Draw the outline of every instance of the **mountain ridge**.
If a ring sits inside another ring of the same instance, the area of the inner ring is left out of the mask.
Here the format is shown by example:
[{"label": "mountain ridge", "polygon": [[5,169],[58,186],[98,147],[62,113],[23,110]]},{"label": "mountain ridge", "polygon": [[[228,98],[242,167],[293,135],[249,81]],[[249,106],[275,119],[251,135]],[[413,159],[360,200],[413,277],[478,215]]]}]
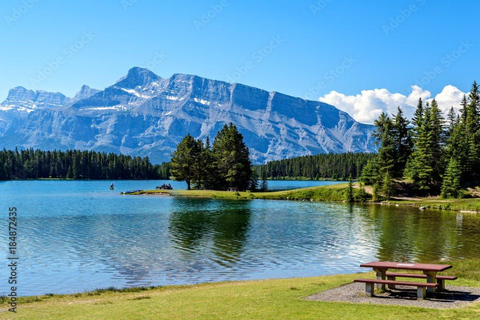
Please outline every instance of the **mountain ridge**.
[{"label": "mountain ridge", "polygon": [[11,89],[6,100],[0,104],[0,147],[39,147],[62,150],[72,148],[124,153],[132,155],[149,156],[153,162],[168,161],[178,142],[188,133],[198,139],[213,138],[224,124],[231,122],[238,127],[251,151],[252,161],[256,163],[310,154],[350,152],[375,152],[376,148],[372,134],[374,127],[356,122],[346,113],[328,104],[268,91],[242,84],[208,79],[193,75],[177,73],[168,78],[162,78],[146,68],[133,67],[124,77],[102,90],[96,90],[84,85],[72,99],[62,94],[28,90],[22,87]]}]

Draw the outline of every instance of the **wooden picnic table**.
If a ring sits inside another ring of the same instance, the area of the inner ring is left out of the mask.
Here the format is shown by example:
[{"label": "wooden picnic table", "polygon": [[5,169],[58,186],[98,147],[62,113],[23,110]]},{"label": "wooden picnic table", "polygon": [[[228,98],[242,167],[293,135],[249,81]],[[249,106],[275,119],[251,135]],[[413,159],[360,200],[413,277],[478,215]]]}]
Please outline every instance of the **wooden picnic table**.
[{"label": "wooden picnic table", "polygon": [[[421,271],[426,275],[427,279],[427,283],[437,283],[437,273],[449,269],[453,267],[450,265],[433,264],[413,263],[394,262],[386,261],[373,261],[365,264],[361,264],[360,267],[368,267],[372,268],[376,273],[376,278],[382,280],[386,280],[387,276],[387,270],[391,269],[414,270]],[[434,287],[427,287],[428,292],[434,293],[436,288]],[[385,290],[385,284],[378,284],[379,288]]]}]

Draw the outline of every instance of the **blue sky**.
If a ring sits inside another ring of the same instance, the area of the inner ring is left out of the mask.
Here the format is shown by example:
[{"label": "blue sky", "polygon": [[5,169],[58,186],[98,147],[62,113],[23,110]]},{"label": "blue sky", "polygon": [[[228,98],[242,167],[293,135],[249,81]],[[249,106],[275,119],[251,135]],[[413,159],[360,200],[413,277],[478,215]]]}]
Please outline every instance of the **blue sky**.
[{"label": "blue sky", "polygon": [[89,1],[19,0],[0,3],[0,38],[2,45],[0,52],[0,101],[5,98],[10,87],[22,86],[35,90],[58,91],[72,97],[84,83],[99,89],[112,84],[134,66],[147,67],[165,79],[175,73],[194,74],[208,78],[242,83],[268,90],[332,103],[353,115],[358,121],[369,122],[382,110],[390,110],[400,103],[410,104],[420,96],[430,98],[443,94],[444,105],[453,104],[461,93],[468,91],[473,81],[478,79],[480,45],[478,41],[478,15],[480,3],[472,1],[439,1],[425,0],[393,1],[310,0],[296,1],[235,1],[231,0],[193,1],[113,0]]}]

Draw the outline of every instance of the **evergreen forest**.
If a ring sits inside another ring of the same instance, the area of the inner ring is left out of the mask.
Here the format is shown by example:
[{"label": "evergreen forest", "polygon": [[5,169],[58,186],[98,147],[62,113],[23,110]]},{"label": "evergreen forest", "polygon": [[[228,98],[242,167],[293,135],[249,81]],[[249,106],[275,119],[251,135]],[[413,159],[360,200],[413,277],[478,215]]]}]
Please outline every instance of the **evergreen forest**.
[{"label": "evergreen forest", "polygon": [[169,170],[168,165],[164,163],[160,165],[152,165],[147,157],[143,158],[117,154],[91,151],[70,150],[62,151],[44,151],[31,149],[10,151],[3,149],[0,153],[0,180],[56,178],[61,179],[96,179],[101,180],[106,179],[110,180],[125,179],[168,179],[169,175]]},{"label": "evergreen forest", "polygon": [[382,195],[386,198],[401,193],[407,193],[411,195],[428,196],[441,195],[445,198],[462,197],[468,195],[467,188],[472,188],[480,185],[480,100],[478,83],[474,82],[468,96],[464,96],[460,106],[459,114],[452,106],[445,120],[435,99],[426,103],[419,99],[414,116],[410,122],[405,117],[401,109],[391,117],[383,112],[375,122],[376,130],[375,137],[379,146],[378,156],[370,160],[363,170],[361,179],[365,184],[373,186],[374,198],[377,194]]},{"label": "evergreen forest", "polygon": [[367,153],[354,153],[350,153],[332,154],[334,153],[305,156],[282,160],[271,161],[263,165],[254,166],[254,168],[261,176],[265,175],[268,179],[279,180],[297,179],[314,180],[347,180],[351,175],[355,180],[359,177],[363,169],[367,162],[375,158],[377,154]]}]

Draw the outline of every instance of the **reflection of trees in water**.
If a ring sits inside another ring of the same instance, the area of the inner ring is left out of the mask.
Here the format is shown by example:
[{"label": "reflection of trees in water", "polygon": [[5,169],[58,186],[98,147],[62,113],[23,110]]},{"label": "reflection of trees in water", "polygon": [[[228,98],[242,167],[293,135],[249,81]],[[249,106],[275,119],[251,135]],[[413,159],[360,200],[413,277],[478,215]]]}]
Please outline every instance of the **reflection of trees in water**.
[{"label": "reflection of trees in water", "polygon": [[[199,270],[205,266],[202,260],[210,259],[223,266],[231,266],[239,260],[244,248],[252,214],[247,201],[242,203],[205,200],[191,200],[179,199],[171,203],[173,212],[169,215],[122,214],[83,216],[66,216],[51,218],[29,218],[29,224],[25,228],[25,252],[30,252],[28,258],[29,264],[47,269],[53,265],[57,268],[68,270],[72,275],[98,270],[101,274],[110,275],[128,285],[149,285],[152,271],[164,273],[168,276],[187,271]],[[28,239],[37,239],[30,243]],[[179,251],[184,253],[179,257]]]},{"label": "reflection of trees in water", "polygon": [[378,229],[378,239],[379,243],[378,256],[379,260],[404,261],[412,261],[415,255],[412,251],[414,247],[412,241],[413,235],[411,234],[412,228],[418,224],[418,216],[412,215],[407,211],[394,213],[392,209],[378,206],[372,206],[372,217]]},{"label": "reflection of trees in water", "polygon": [[184,252],[191,254],[201,253],[210,250],[215,257],[211,259],[223,266],[230,266],[234,263],[239,260],[244,248],[248,231],[250,226],[251,212],[249,208],[249,202],[213,201],[200,200],[190,199],[179,199],[174,205],[174,210],[170,218],[169,232],[171,241],[175,244],[174,247]]},{"label": "reflection of trees in water", "polygon": [[[161,242],[162,234],[162,229],[166,229],[166,224],[156,215],[151,216],[133,215],[135,216],[121,215],[103,216],[101,220],[96,219],[91,229],[96,235],[96,239],[100,240],[97,245],[98,252],[100,261],[112,268],[122,275],[128,284],[138,284],[138,281],[148,278],[150,270],[155,269],[155,265],[160,263],[165,253],[164,249]],[[91,243],[89,247],[95,247],[95,243]],[[93,237],[92,242],[95,241]]]},{"label": "reflection of trees in water", "polygon": [[422,212],[415,208],[376,206],[372,206],[372,217],[377,228],[379,246],[377,258],[381,260],[406,261],[425,261],[478,256],[480,252],[480,245],[472,240],[477,236],[480,229],[480,217],[469,216],[468,223],[458,223],[457,214],[451,212],[429,211]]},{"label": "reflection of trees in water", "polygon": [[[157,274],[175,275],[185,271],[197,274],[204,268],[216,273],[223,266],[230,267],[238,263],[245,249],[248,236],[252,244],[262,245],[266,229],[262,227],[261,209],[255,209],[257,216],[255,228],[251,229],[252,213],[251,202],[204,200],[168,199],[168,203],[159,201],[159,205],[168,205],[172,213],[146,214],[103,214],[88,216],[31,217],[24,222],[22,248],[30,273],[48,270],[62,270],[62,277],[90,274],[98,270],[100,275],[111,276],[122,283],[137,285],[148,285],[152,271]],[[314,251],[320,239],[325,239],[325,256],[329,255],[328,248],[341,245],[340,235],[350,235],[347,243],[356,244],[361,254],[361,240],[376,244],[378,251],[377,258],[383,260],[414,261],[427,261],[444,258],[470,258],[480,256],[480,216],[475,214],[431,211],[421,212],[417,209],[388,206],[371,206],[359,213],[356,206],[352,210],[339,212],[335,206],[330,209],[337,210],[335,215],[317,215],[314,221],[311,215],[293,215],[283,214],[272,218],[275,223],[265,222],[270,231],[266,235],[276,235],[268,238],[276,247],[285,246],[281,254],[298,255],[297,244]],[[285,234],[302,229],[303,234],[289,235],[289,239],[296,237],[301,240],[286,243]],[[301,203],[290,204],[289,210],[303,211]],[[211,269],[209,265],[211,261],[221,267]],[[259,256],[258,259],[268,259],[272,256]],[[249,235],[249,230],[254,230],[256,234]],[[369,232],[368,237],[358,237]],[[317,225],[326,225],[323,230]]]}]

